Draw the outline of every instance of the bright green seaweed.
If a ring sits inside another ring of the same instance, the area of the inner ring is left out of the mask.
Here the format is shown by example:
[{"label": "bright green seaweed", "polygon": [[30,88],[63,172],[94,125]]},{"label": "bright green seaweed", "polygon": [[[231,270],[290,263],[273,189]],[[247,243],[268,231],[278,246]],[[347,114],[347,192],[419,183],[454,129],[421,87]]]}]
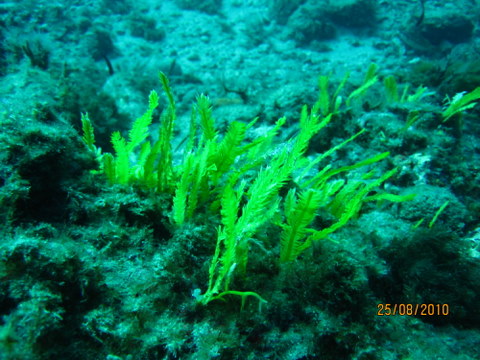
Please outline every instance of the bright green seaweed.
[{"label": "bright green seaweed", "polygon": [[[167,98],[167,105],[161,116],[160,132],[156,141],[149,140],[153,115],[160,102],[155,90],[150,93],[148,110],[134,122],[126,140],[118,131],[112,134],[113,154],[101,152],[96,146],[91,122],[87,115],[82,116],[83,140],[89,149],[97,155],[103,172],[111,183],[143,187],[157,193],[167,194],[171,201],[170,219],[177,228],[190,220],[201,209],[220,219],[215,249],[209,269],[209,281],[205,292],[196,298],[202,304],[231,295],[241,296],[243,304],[248,296],[257,298],[261,304],[267,301],[254,291],[238,291],[230,289],[235,274],[246,274],[252,241],[264,225],[273,224],[280,228],[278,260],[280,264],[291,263],[316,241],[326,238],[358,214],[364,202],[374,199],[368,194],[396,173],[395,168],[375,178],[371,170],[358,180],[347,182],[337,176],[368,165],[374,165],[387,157],[389,153],[382,153],[352,165],[336,168],[329,165],[317,168],[318,163],[362,134],[364,130],[315,158],[306,158],[305,153],[313,136],[328,124],[339,110],[341,99],[338,94],[345,84],[347,76],[331,98],[328,94],[328,77],[321,77],[319,98],[312,108],[303,107],[300,116],[300,132],[285,144],[274,144],[274,140],[286,118],[281,118],[265,135],[245,143],[246,132],[256,123],[232,122],[223,137],[216,128],[209,99],[203,95],[199,96],[192,112],[191,127],[183,159],[179,164],[174,164],[171,143],[176,115],[174,99],[166,76],[161,72],[160,79]],[[371,66],[364,83],[350,94],[348,101],[360,97],[377,81],[376,66]],[[312,224],[320,208],[328,212],[337,220],[325,228],[316,230]],[[391,194],[377,194],[374,198],[398,201],[406,200]],[[279,193],[293,181],[297,184],[297,189],[289,188],[284,198]]]}]

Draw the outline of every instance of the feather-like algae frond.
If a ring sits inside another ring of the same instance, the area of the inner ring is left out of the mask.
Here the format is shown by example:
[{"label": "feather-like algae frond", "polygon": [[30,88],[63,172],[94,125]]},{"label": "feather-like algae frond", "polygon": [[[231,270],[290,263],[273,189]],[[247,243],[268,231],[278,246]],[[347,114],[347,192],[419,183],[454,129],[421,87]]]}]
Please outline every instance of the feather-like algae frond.
[{"label": "feather-like algae frond", "polygon": [[469,93],[464,92],[456,94],[448,103],[444,110],[442,114],[443,118],[443,122],[445,122],[455,115],[461,113],[466,110],[473,108],[478,103],[474,102],[480,99],[480,87],[478,87]]},{"label": "feather-like algae frond", "polygon": [[287,195],[285,201],[285,211],[286,223],[283,227],[280,239],[281,250],[280,253],[280,262],[283,263],[295,260],[297,256],[301,253],[303,244],[308,230],[308,228],[314,219],[317,211],[325,196],[320,192],[313,189],[300,193],[297,200],[295,190],[290,190]]},{"label": "feather-like algae frond", "polygon": [[116,176],[115,179],[117,183],[122,184],[127,184],[129,180],[129,153],[126,140],[121,136],[120,132],[116,131],[112,135],[111,140],[113,147],[115,151],[115,172]]},{"label": "feather-like algae frond", "polygon": [[83,141],[91,151],[95,152],[95,143],[94,130],[90,119],[89,118],[88,113],[86,113],[81,115],[81,118],[83,135],[82,139]]},{"label": "feather-like algae frond", "polygon": [[193,167],[194,159],[194,154],[188,153],[185,158],[182,169],[182,174],[176,188],[175,195],[173,199],[173,218],[174,222],[178,225],[182,225],[185,221],[185,217],[187,204],[187,197],[189,188],[191,172]]},{"label": "feather-like algae frond", "polygon": [[149,106],[147,111],[140,117],[135,120],[130,131],[129,130],[128,152],[132,152],[138,145],[142,144],[149,134],[149,127],[152,121],[153,114],[158,105],[158,94],[154,91],[152,91],[149,96]]},{"label": "feather-like algae frond", "polygon": [[247,128],[247,124],[235,121],[230,124],[227,132],[222,140],[219,144],[214,155],[214,160],[212,161],[216,164],[215,180],[218,180],[221,176],[229,171],[237,158],[244,150],[240,146],[245,136]]},{"label": "feather-like algae frond", "polygon": [[162,112],[158,147],[157,166],[156,168],[157,172],[156,178],[157,182],[156,187],[158,192],[165,193],[172,193],[175,187],[174,180],[173,159],[171,143],[173,137],[173,133],[176,116],[176,107],[175,103],[168,79],[164,73],[160,72],[159,77],[164,91],[168,100],[168,107]]},{"label": "feather-like algae frond", "polygon": [[202,129],[204,136],[206,140],[212,140],[216,137],[217,133],[215,129],[214,119],[212,115],[212,106],[208,97],[202,94],[197,98],[197,110],[200,116],[200,125]]}]

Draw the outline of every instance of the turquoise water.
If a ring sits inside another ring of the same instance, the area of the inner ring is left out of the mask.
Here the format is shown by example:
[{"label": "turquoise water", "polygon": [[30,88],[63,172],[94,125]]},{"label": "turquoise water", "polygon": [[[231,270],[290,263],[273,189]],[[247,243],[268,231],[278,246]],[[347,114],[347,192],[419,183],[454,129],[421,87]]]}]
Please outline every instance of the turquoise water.
[{"label": "turquoise water", "polygon": [[387,1],[353,0],[331,1],[146,0],[142,1],[1,1],[0,7],[0,359],[478,359],[480,312],[479,143],[480,54],[478,1]]}]

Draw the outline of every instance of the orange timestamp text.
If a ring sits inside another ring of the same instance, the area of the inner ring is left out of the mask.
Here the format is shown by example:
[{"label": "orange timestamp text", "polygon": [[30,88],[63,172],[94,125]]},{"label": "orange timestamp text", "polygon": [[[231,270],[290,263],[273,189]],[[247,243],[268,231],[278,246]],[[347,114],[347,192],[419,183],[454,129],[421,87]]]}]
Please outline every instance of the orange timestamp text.
[{"label": "orange timestamp text", "polygon": [[449,315],[449,304],[411,304],[405,303],[395,304],[381,303],[377,305],[377,316],[441,316],[445,316]]}]

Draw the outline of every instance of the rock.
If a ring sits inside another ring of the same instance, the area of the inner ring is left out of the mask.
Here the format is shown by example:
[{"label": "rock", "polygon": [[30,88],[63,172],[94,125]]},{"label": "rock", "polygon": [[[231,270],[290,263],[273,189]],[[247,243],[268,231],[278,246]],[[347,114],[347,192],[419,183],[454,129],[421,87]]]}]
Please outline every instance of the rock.
[{"label": "rock", "polygon": [[474,29],[473,23],[465,16],[461,14],[452,14],[442,15],[442,13],[426,18],[421,28],[421,35],[433,45],[440,45],[442,42],[447,41],[456,44],[468,41],[471,37]]},{"label": "rock", "polygon": [[288,21],[288,25],[291,36],[299,45],[306,45],[315,40],[324,40],[333,39],[336,35],[336,31],[334,27],[328,19],[324,15],[322,7],[317,5],[313,3],[307,3],[299,7],[290,17]]},{"label": "rock", "polygon": [[373,27],[376,23],[376,9],[375,2],[371,0],[338,0],[327,6],[325,10],[326,15],[336,24],[346,27]]}]

